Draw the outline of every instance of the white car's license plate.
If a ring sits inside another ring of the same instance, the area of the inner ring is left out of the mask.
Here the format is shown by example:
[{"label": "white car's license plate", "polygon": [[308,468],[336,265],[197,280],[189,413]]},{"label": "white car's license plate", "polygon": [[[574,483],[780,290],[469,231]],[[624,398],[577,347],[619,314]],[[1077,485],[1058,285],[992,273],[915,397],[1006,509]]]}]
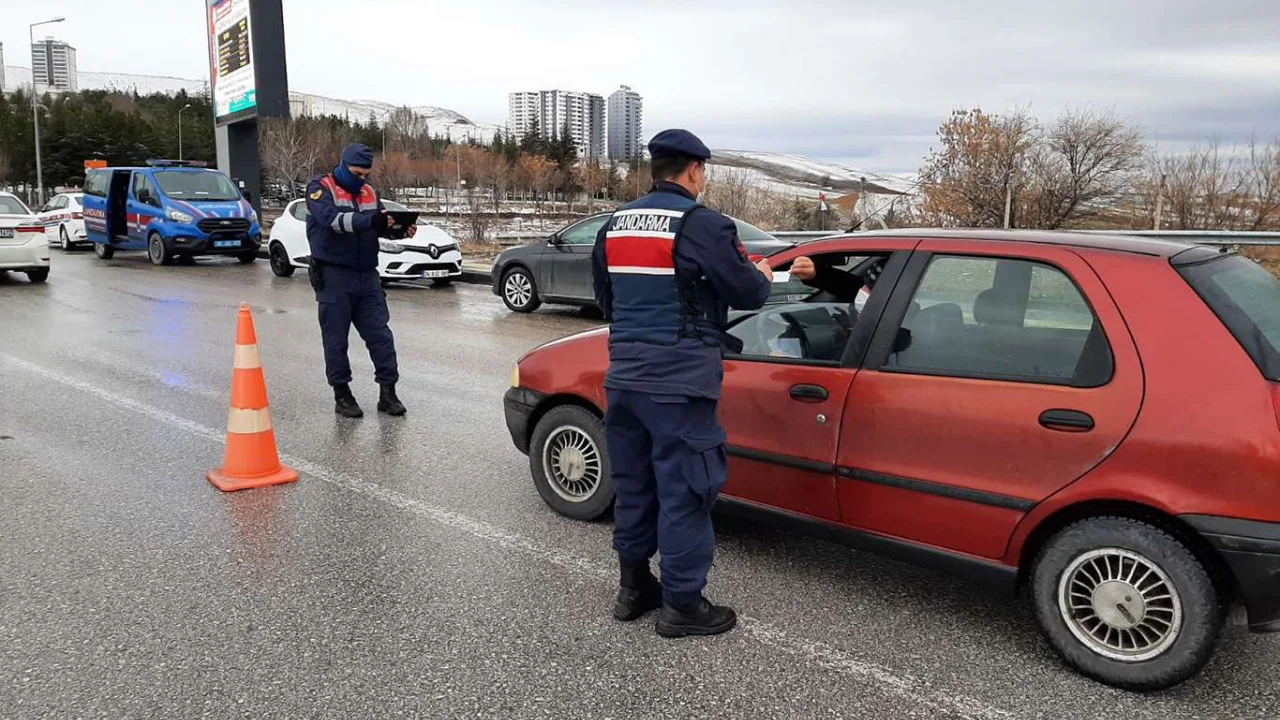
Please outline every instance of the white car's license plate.
[{"label": "white car's license plate", "polygon": [[12,229],[5,228],[0,230],[0,238],[15,238],[15,231]]},{"label": "white car's license plate", "polygon": [[240,246],[241,242],[238,240],[215,240],[214,243],[214,248],[235,247]]},{"label": "white car's license plate", "polygon": [[438,278],[447,277],[450,271],[446,270],[429,270],[423,272],[422,277],[425,278]]}]

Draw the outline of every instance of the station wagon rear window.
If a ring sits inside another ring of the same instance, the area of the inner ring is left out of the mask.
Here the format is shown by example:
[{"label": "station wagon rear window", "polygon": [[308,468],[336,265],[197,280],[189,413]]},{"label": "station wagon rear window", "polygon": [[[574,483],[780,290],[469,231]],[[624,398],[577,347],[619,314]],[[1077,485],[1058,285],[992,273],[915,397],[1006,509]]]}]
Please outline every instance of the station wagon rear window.
[{"label": "station wagon rear window", "polygon": [[237,189],[224,175],[214,172],[160,171],[154,174],[157,182],[165,195],[175,199],[191,201],[234,201],[243,199]]},{"label": "station wagon rear window", "polygon": [[1280,281],[1264,268],[1241,256],[1232,254],[1219,256],[1205,262],[1180,267],[1179,271],[1222,321],[1248,353],[1265,377],[1273,381],[1280,381]]}]

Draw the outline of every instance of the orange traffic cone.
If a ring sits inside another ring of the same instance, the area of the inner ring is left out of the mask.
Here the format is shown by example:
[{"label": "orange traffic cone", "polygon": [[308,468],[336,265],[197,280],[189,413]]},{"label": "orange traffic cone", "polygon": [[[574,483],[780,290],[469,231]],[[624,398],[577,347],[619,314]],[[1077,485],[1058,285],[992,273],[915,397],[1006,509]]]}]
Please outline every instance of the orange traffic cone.
[{"label": "orange traffic cone", "polygon": [[260,360],[252,315],[248,304],[242,304],[239,311],[224,466],[210,471],[207,478],[213,485],[225,492],[244,490],[297,481],[299,473],[280,462],[270,415],[264,376]]}]

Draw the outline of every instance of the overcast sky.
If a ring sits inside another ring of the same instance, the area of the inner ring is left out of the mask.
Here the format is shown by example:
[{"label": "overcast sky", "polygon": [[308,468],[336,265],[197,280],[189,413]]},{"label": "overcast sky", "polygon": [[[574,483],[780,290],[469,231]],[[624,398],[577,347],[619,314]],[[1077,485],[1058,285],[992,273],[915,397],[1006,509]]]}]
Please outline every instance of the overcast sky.
[{"label": "overcast sky", "polygon": [[[830,0],[826,2],[733,0],[284,0],[290,89],[335,97],[447,107],[479,121],[504,123],[509,90],[564,89],[608,94],[624,83],[644,95],[646,133],[679,125],[701,134],[711,147],[801,153],[885,172],[914,171],[931,145],[937,126],[953,108],[979,106],[991,112],[1025,105],[1046,121],[1066,107],[1110,108],[1139,124],[1148,136],[1168,146],[1219,138],[1228,144],[1280,135],[1280,0]],[[64,24],[36,29],[76,45],[80,70],[208,78],[203,0],[48,0],[38,3],[4,0],[0,30],[7,65],[28,65],[26,24],[56,15],[68,16]]]}]

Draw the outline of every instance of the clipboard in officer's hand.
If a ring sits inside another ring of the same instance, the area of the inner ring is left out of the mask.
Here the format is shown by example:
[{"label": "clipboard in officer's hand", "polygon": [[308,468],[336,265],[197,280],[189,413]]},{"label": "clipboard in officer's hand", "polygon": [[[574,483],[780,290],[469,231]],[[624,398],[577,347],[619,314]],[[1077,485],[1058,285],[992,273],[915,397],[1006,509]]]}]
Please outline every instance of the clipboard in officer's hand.
[{"label": "clipboard in officer's hand", "polygon": [[396,224],[394,228],[388,230],[387,237],[390,239],[402,239],[407,238],[408,227],[415,226],[421,213],[409,211],[389,211],[386,211]]}]

